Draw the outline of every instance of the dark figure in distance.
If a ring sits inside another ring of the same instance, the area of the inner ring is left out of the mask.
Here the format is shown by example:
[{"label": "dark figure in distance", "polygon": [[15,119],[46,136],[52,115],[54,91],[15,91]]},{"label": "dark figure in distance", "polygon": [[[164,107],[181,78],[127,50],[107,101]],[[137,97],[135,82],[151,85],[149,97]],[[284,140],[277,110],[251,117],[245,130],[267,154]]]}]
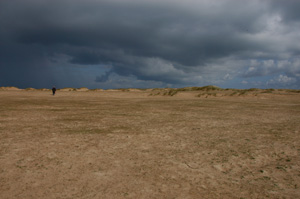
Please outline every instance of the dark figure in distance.
[{"label": "dark figure in distance", "polygon": [[52,92],[54,96],[56,91],[55,85],[52,89]]}]

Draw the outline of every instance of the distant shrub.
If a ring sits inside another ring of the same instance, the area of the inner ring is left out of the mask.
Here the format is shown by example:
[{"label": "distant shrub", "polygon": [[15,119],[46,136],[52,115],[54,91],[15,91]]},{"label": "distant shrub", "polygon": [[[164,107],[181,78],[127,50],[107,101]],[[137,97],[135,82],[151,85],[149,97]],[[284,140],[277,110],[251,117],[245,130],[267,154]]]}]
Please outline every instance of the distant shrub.
[{"label": "distant shrub", "polygon": [[33,88],[26,88],[23,90],[28,91],[36,90]]},{"label": "distant shrub", "polygon": [[239,95],[244,95],[249,91],[247,90],[241,90],[239,93]]},{"label": "distant shrub", "polygon": [[166,91],[162,94],[165,96],[173,96],[177,94],[178,93],[178,89],[167,89],[169,90],[164,90]]},{"label": "distant shrub", "polygon": [[300,90],[288,89],[285,91],[295,93],[300,93]]},{"label": "distant shrub", "polygon": [[129,92],[130,90],[130,88],[119,88],[115,89],[108,89],[110,90],[121,91],[125,92]]},{"label": "distant shrub", "polygon": [[217,93],[208,93],[209,96],[213,96],[216,97],[217,95]]},{"label": "distant shrub", "polygon": [[266,89],[261,93],[271,93],[276,90],[274,89]]},{"label": "distant shrub", "polygon": [[221,88],[216,86],[210,85],[202,87],[190,87],[178,88],[177,91],[204,91],[219,90],[225,90]]},{"label": "distant shrub", "polygon": [[149,89],[145,88],[135,88],[138,90],[143,91],[147,91]]},{"label": "distant shrub", "polygon": [[[152,89],[152,93],[149,95],[161,95],[159,94],[166,96],[173,96],[177,94],[178,92],[193,91],[207,91],[205,92],[212,91],[218,91],[225,90],[221,88],[216,86],[210,85],[209,86],[199,87],[193,87],[175,88],[166,88],[164,89],[160,88],[156,88]],[[211,95],[216,96],[216,93],[206,93],[207,95]]]},{"label": "distant shrub", "polygon": [[238,91],[234,91],[234,92],[229,95],[232,96],[233,96],[238,94],[239,92]]},{"label": "distant shrub", "polygon": [[214,90],[224,90],[221,88],[216,86],[210,85],[202,87],[201,86],[201,90],[207,91]]},{"label": "distant shrub", "polygon": [[195,96],[198,97],[203,97],[201,96],[205,97],[204,96],[207,98],[209,96],[217,97],[217,93],[213,93],[207,92],[209,93],[201,93]]},{"label": "distant shrub", "polygon": [[42,91],[49,91],[51,89],[42,88],[41,89],[37,89],[35,90]]},{"label": "distant shrub", "polygon": [[168,93],[168,95],[173,96],[177,94],[178,92],[178,90],[176,89],[170,89]]},{"label": "distant shrub", "polygon": [[63,88],[59,89],[56,90],[60,91],[77,91],[77,89],[75,88]]}]

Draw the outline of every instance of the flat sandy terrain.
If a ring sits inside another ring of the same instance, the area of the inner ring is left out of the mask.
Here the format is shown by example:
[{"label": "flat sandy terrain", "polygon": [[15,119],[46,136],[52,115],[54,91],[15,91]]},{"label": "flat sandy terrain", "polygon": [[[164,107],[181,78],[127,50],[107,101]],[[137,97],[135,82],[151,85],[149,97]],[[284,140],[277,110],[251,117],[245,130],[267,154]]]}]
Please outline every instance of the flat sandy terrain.
[{"label": "flat sandy terrain", "polygon": [[123,198],[152,199],[168,198],[192,199],[208,198],[300,198],[300,93],[262,93],[258,95],[216,96],[199,95],[195,92],[183,92],[169,97],[146,91],[58,91],[54,97],[50,91],[1,91],[0,93],[0,199],[37,199],[110,198],[114,199]]}]

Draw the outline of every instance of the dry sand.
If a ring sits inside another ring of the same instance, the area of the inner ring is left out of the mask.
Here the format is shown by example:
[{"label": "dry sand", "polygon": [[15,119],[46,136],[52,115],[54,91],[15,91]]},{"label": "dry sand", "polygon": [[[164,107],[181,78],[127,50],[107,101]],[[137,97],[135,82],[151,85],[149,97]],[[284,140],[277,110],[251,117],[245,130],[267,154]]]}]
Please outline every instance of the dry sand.
[{"label": "dry sand", "polygon": [[140,199],[157,198],[240,198],[300,198],[300,93],[267,93],[258,95],[225,97],[205,95],[198,95],[194,92],[180,93],[172,97],[159,95],[149,96],[150,91],[138,91],[122,92],[118,91],[84,92],[59,92],[53,97],[49,91],[9,91],[1,90],[0,95],[0,199],[16,198],[29,199],[41,198],[45,199],[74,198],[136,198]]}]

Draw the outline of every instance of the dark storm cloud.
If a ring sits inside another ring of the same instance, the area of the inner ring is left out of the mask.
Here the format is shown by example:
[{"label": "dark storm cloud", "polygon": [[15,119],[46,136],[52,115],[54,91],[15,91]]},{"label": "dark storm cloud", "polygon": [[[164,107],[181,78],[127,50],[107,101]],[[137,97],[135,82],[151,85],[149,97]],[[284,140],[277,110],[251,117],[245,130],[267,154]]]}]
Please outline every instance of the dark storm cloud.
[{"label": "dark storm cloud", "polygon": [[[53,66],[64,67],[65,62],[60,60],[56,55],[64,55],[69,64],[85,66],[92,65],[108,66],[109,70],[103,74],[94,74],[97,82],[107,82],[112,74],[128,77],[133,75],[139,79],[163,82],[173,84],[197,84],[205,78],[213,78],[218,79],[231,73],[234,75],[241,74],[242,69],[246,71],[240,76],[247,77],[271,74],[275,71],[265,67],[264,63],[269,60],[282,61],[287,58],[295,60],[293,56],[299,55],[300,46],[291,41],[299,38],[296,33],[299,28],[287,25],[289,23],[299,23],[299,3],[295,1],[273,1],[269,0],[243,1],[232,0],[216,1],[197,1],[189,0],[184,2],[175,0],[158,1],[154,0],[143,1],[133,0],[98,0],[54,0],[50,1],[42,0],[1,0],[0,5],[0,34],[1,38],[0,55],[1,70],[6,71],[1,76],[1,84],[9,84],[10,81],[19,86],[23,81],[28,85],[33,84],[46,85],[46,81],[55,80],[55,74],[51,72]],[[291,63],[288,71],[281,67],[276,72],[288,72],[293,67],[298,67],[295,63]],[[247,63],[254,59],[259,60],[255,66]],[[27,71],[27,79],[22,75]],[[235,63],[246,63],[239,66]],[[45,77],[41,78],[42,73]]]},{"label": "dark storm cloud", "polygon": [[284,1],[280,0],[275,0],[271,1],[271,3],[272,6],[275,11],[279,12],[283,19],[284,20],[287,22],[295,22],[299,23],[300,17],[300,11],[299,13],[300,7],[300,1],[296,0],[288,0]]}]

